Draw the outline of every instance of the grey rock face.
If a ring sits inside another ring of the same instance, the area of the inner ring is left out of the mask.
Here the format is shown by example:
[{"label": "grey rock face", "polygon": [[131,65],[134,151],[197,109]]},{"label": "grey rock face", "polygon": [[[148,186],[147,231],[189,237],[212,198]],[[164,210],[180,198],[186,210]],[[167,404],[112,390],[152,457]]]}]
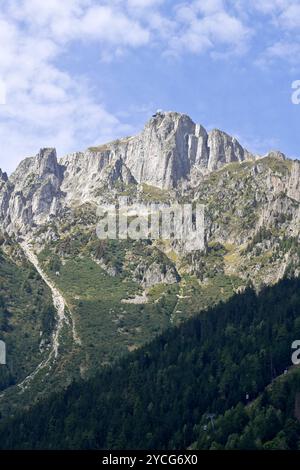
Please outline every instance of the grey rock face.
[{"label": "grey rock face", "polygon": [[45,148],[40,150],[40,151],[36,158],[36,167],[38,174],[40,178],[47,178],[47,176],[52,175],[56,176],[59,180],[62,175],[60,166],[58,164],[57,159],[56,150],[52,148]]},{"label": "grey rock face", "polygon": [[286,160],[286,157],[282,152],[275,150],[272,151],[267,154],[268,159],[269,158],[275,158],[281,160]]},{"label": "grey rock face", "polygon": [[138,136],[129,140],[124,156],[124,160],[135,178],[140,183],[144,183],[166,189],[175,187],[182,180],[190,177],[196,169],[205,174],[208,171],[212,171],[222,167],[226,163],[245,160],[248,156],[237,140],[220,131],[216,130],[208,134],[201,125],[196,125],[187,115],[175,113],[157,113],[146,125],[144,131]]},{"label": "grey rock face", "polygon": [[[58,163],[55,149],[42,149],[37,156],[23,160],[15,172],[9,178],[0,170],[0,227],[10,233],[18,233],[23,234],[46,223],[66,209],[80,206],[85,203],[97,203],[101,197],[130,185],[145,184],[164,189],[169,189],[189,186],[196,187],[208,173],[221,169],[226,164],[256,159],[255,157],[242,147],[236,139],[221,131],[215,130],[208,133],[202,126],[194,123],[187,115],[173,112],[158,112],[149,121],[142,132],[134,137],[125,138],[97,147],[64,156]],[[269,190],[277,193],[286,190],[289,197],[299,201],[300,162],[291,162],[291,172],[282,180],[272,173],[266,183]],[[282,161],[285,157],[279,152],[272,152],[268,155]],[[253,170],[253,179],[259,174],[259,164]]]},{"label": "grey rock face", "polygon": [[7,182],[8,178],[7,174],[0,169],[0,186],[1,188],[4,184],[5,183]]},{"label": "grey rock face", "polygon": [[294,199],[298,202],[300,202],[300,161],[296,160],[292,162],[292,164],[291,175],[289,179],[288,188],[287,192],[288,196]]},{"label": "grey rock face", "polygon": [[219,130],[215,129],[209,133],[208,142],[209,154],[208,169],[211,171],[217,170],[225,164],[236,162],[242,162],[248,157],[247,153],[245,156],[245,151],[236,139],[231,137],[227,134]]},{"label": "grey rock face", "polygon": [[2,172],[1,168],[0,171],[0,224],[1,222],[1,208],[3,205],[3,214],[4,212],[4,207],[6,207],[5,200],[5,189],[8,179],[7,174]]},{"label": "grey rock face", "polygon": [[62,159],[60,163],[66,167],[63,191],[69,192],[75,189],[83,199],[90,196],[107,178],[113,183],[116,179],[146,184],[165,189],[175,188],[181,180],[191,179],[196,170],[201,174],[220,168],[225,164],[250,158],[249,156],[235,139],[220,131],[214,131],[208,135],[206,131],[201,125],[197,125],[186,115],[172,112],[164,113],[160,112],[153,116],[138,136],[119,140],[106,145],[90,149],[86,152],[73,154]]},{"label": "grey rock face", "polygon": [[176,283],[180,279],[178,274],[176,270],[173,266],[163,266],[159,263],[155,262],[148,266],[143,262],[138,265],[133,274],[133,278],[138,282],[145,288],[149,288],[155,285],[163,283],[166,284],[172,284]]},{"label": "grey rock face", "polygon": [[65,193],[66,203],[72,204],[88,202],[97,200],[101,191],[104,186],[110,188],[118,181],[124,184],[137,184],[129,169],[124,162],[122,156],[122,152],[117,152],[117,145],[109,144],[109,146],[104,146],[94,149],[90,149],[85,152],[80,152],[68,155],[60,160],[60,165],[65,169],[61,190]]},{"label": "grey rock face", "polygon": [[58,164],[55,149],[42,149],[36,157],[24,160],[10,178],[2,189],[0,196],[0,218],[6,230],[10,233],[25,233],[31,230],[32,226],[37,225],[41,225],[50,219],[49,217],[54,216],[57,212],[61,196],[60,187],[63,177],[63,168]]},{"label": "grey rock face", "polygon": [[[152,118],[146,125],[144,130],[138,137],[131,139],[128,143],[124,160],[135,178],[140,183],[145,183],[162,188],[167,188],[174,187],[181,178],[185,178],[189,173],[191,167],[190,152],[195,153],[198,143],[195,136],[195,125],[188,116],[175,113],[159,113]],[[191,137],[195,137],[195,140],[191,147]]]}]

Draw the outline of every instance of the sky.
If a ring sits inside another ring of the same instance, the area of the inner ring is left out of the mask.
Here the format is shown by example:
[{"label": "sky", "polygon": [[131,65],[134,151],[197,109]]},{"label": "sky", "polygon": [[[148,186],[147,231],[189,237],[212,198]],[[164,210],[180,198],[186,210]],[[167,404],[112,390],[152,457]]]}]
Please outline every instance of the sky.
[{"label": "sky", "polygon": [[141,131],[145,123],[157,109],[187,113],[195,122],[200,123],[209,130],[216,127],[236,136],[244,146],[253,152],[263,154],[272,149],[279,149],[292,158],[300,158],[300,106],[299,102],[300,76],[300,0],[65,0],[0,0],[0,168],[10,174],[24,157],[35,155],[41,147],[56,147],[59,156],[124,136],[133,135]]}]

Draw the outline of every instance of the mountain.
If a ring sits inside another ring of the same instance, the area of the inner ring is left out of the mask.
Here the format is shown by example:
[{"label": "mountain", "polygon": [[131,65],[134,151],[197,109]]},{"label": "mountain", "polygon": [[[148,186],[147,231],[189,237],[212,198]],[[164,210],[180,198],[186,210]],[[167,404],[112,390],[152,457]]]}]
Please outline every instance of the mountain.
[{"label": "mountain", "polygon": [[[236,139],[219,130],[214,130],[208,133],[201,125],[196,125],[188,116],[176,113],[165,113],[159,112],[147,123],[142,133],[138,136],[118,140],[102,146],[89,148],[86,152],[80,152],[65,156],[58,162],[55,149],[42,149],[36,157],[25,159],[9,179],[5,173],[0,172],[1,186],[0,213],[3,227],[10,233],[27,233],[36,225],[40,225],[63,213],[68,208],[86,203],[94,203],[99,201],[99,196],[115,187],[119,184],[124,187],[128,186],[147,185],[165,190],[197,188],[208,175],[231,163],[252,163],[253,176],[260,173],[261,168],[260,161],[241,146]],[[285,156],[279,152],[270,152],[269,159],[282,162],[282,169],[285,165],[290,170],[281,181],[280,174],[269,174],[267,183],[269,192],[277,194],[282,191],[299,203],[299,190],[300,166],[299,161],[288,161],[284,164]]]},{"label": "mountain", "polygon": [[58,163],[55,149],[42,149],[36,157],[24,160],[13,175],[2,189],[1,216],[8,231],[27,232],[33,223],[38,225],[49,218],[57,215],[65,206],[87,202],[94,202],[99,196],[103,187],[110,187],[119,182],[124,185],[135,184],[145,184],[164,189],[169,189],[220,168],[227,163],[244,161],[253,157],[241,147],[237,140],[220,131],[215,130],[208,134],[201,125],[196,125],[188,116],[176,113],[157,113],[146,125],[142,133],[136,137],[126,138],[105,145],[91,148],[84,152],[75,153],[62,158]]},{"label": "mountain", "polygon": [[[54,390],[65,388],[74,380],[90,378],[101,368],[138,349],[165,330],[242,292],[251,284],[258,292],[266,285],[273,285],[285,277],[298,277],[300,272],[299,230],[300,226],[300,161],[287,159],[280,151],[273,151],[263,157],[254,155],[242,147],[236,139],[219,130],[207,131],[184,114],[158,112],[150,120],[140,134],[58,158],[55,149],[41,149],[37,156],[24,159],[12,175],[0,172],[0,256],[1,296],[0,336],[7,344],[7,365],[0,378],[0,410],[3,415],[14,414],[19,407],[28,407]],[[174,240],[99,240],[96,234],[98,205],[113,205],[120,196],[126,196],[130,204],[177,203],[201,203],[205,208],[205,242],[204,249],[188,250]],[[8,283],[7,272],[13,273]],[[18,279],[16,288],[13,279]]]},{"label": "mountain", "polygon": [[[142,133],[138,136],[118,140],[102,146],[89,148],[86,152],[80,152],[65,156],[58,161],[55,149],[42,149],[36,157],[25,159],[9,179],[5,173],[0,173],[1,183],[0,210],[1,224],[8,233],[25,233],[57,216],[62,215],[66,209],[86,203],[94,203],[99,201],[99,197],[117,187],[148,185],[163,190],[181,189],[184,191],[197,188],[208,178],[211,173],[221,169],[234,162],[249,164],[253,172],[253,180],[263,169],[262,161],[241,147],[236,139],[216,129],[208,133],[201,125],[196,125],[188,116],[176,113],[165,113],[159,112],[147,123]],[[282,191],[299,203],[299,190],[300,166],[299,161],[285,161],[285,156],[279,152],[270,152],[268,158],[278,164],[278,168],[268,172],[266,181],[268,193],[277,195]],[[281,175],[279,166],[288,170],[285,175]]]}]

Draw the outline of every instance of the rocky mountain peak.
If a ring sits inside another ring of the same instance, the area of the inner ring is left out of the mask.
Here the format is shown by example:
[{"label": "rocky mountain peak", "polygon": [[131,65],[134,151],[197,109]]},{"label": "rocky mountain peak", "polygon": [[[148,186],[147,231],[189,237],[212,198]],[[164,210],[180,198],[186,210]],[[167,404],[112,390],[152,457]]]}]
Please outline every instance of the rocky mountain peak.
[{"label": "rocky mountain peak", "polygon": [[56,214],[60,206],[61,193],[60,188],[63,177],[63,167],[58,164],[55,148],[43,148],[35,157],[27,158],[21,162],[17,169],[10,177],[7,182],[0,190],[0,226],[10,233],[27,233],[35,226],[43,224],[52,216]]},{"label": "rocky mountain peak", "polygon": [[196,124],[193,121],[188,115],[176,112],[168,111],[170,112],[157,111],[145,125],[145,130],[148,128],[154,128],[162,133],[164,133],[167,137],[174,132],[178,131],[179,129],[188,133],[194,132]]},{"label": "rocky mountain peak", "polygon": [[42,148],[38,154],[36,158],[37,169],[40,177],[43,177],[53,173],[55,176],[59,177],[61,173],[60,168],[58,164],[56,150],[55,148]]},{"label": "rocky mountain peak", "polygon": [[7,173],[3,172],[2,171],[0,168],[0,184],[3,183],[7,182],[8,178]]},{"label": "rocky mountain peak", "polygon": [[[194,122],[188,115],[175,112],[157,111],[146,124],[141,133],[135,136],[124,138],[96,147],[92,147],[85,151],[67,155],[58,162],[55,148],[42,148],[36,156],[24,159],[13,174],[9,178],[0,171],[0,224],[11,231],[25,231],[33,225],[38,225],[57,215],[61,209],[77,206],[87,203],[97,203],[100,197],[118,188],[145,184],[162,190],[196,188],[212,173],[233,162],[241,163],[247,160],[255,160],[256,157],[243,148],[237,139],[218,129],[207,132],[203,126]],[[271,171],[269,187],[279,191],[284,185],[289,196],[299,201],[299,188],[300,174],[299,163],[293,162],[289,167],[286,181],[274,179]],[[273,151],[267,155],[285,161],[285,157],[280,151]],[[258,172],[253,171],[253,179]]]},{"label": "rocky mountain peak", "polygon": [[244,161],[247,157],[243,148],[239,143],[236,138],[232,137],[226,133],[217,129],[213,129],[208,135],[209,160],[208,164],[208,168],[211,172],[220,168],[225,164],[236,162],[240,162]]},{"label": "rocky mountain peak", "polygon": [[[89,148],[86,152],[74,153],[61,159],[60,163],[65,169],[63,185],[63,191],[80,190],[79,197],[88,198],[92,188],[99,187],[109,175],[110,183],[112,178],[119,177],[120,171],[127,174],[126,180],[133,180],[140,184],[143,183],[163,189],[171,189],[176,187],[182,182],[188,181],[197,183],[198,178],[220,168],[224,165],[236,161],[243,161],[251,156],[239,143],[236,139],[221,131],[215,130],[208,134],[205,128],[199,124],[195,124],[191,118],[184,113],[157,111],[146,124],[141,133],[136,136],[121,139],[96,147]],[[118,160],[118,172],[112,170]]]},{"label": "rocky mountain peak", "polygon": [[219,169],[224,165],[236,161],[241,162],[249,158],[248,152],[246,152],[236,139],[221,131],[215,130],[208,133],[202,125],[194,123],[188,115],[175,112],[157,111],[147,123],[141,134],[129,140],[124,157],[124,161],[138,182],[144,182],[163,189],[176,187],[180,181],[188,179],[197,172],[202,174]]},{"label": "rocky mountain peak", "polygon": [[281,152],[277,150],[272,150],[274,151],[270,151],[266,156],[266,157],[271,158],[275,158],[281,160],[286,160],[286,155]]}]

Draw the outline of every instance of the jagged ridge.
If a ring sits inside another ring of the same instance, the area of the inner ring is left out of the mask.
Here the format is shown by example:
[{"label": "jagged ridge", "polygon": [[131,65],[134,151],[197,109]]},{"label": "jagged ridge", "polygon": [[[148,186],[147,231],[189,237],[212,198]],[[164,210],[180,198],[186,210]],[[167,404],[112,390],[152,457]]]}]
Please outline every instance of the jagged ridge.
[{"label": "jagged ridge", "polygon": [[[0,226],[10,233],[25,233],[57,216],[63,208],[98,200],[104,188],[111,189],[118,183],[129,185],[146,184],[166,190],[180,187],[185,188],[197,186],[205,176],[211,172],[221,169],[224,165],[235,162],[254,161],[256,157],[243,148],[236,139],[221,131],[215,130],[208,133],[203,126],[194,123],[188,115],[171,112],[159,112],[150,119],[139,136],[118,140],[99,147],[93,147],[84,152],[73,153],[62,158],[58,162],[55,149],[42,149],[37,156],[23,160],[9,179],[5,173],[0,172]],[[300,161],[293,161],[289,178],[285,182],[285,189],[291,197],[299,201]],[[286,157],[279,152],[271,152],[269,156],[281,159]]]}]

